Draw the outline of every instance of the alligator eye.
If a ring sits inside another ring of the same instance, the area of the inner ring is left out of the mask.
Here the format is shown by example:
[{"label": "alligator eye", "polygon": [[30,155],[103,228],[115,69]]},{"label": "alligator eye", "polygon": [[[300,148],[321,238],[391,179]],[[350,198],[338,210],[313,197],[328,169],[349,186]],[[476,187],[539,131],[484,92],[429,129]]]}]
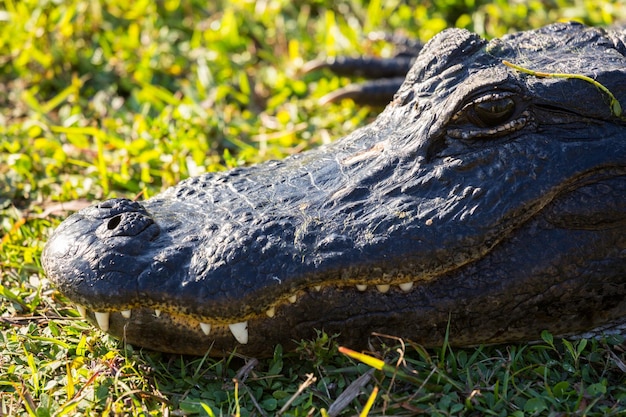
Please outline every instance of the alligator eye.
[{"label": "alligator eye", "polygon": [[504,91],[496,91],[476,98],[464,105],[451,119],[447,129],[447,134],[452,138],[467,140],[481,138],[494,138],[501,137],[521,129],[529,123],[531,115],[527,108],[527,103],[515,93]]},{"label": "alligator eye", "polygon": [[513,114],[515,110],[515,103],[513,99],[509,97],[505,97],[497,99],[479,102],[475,102],[473,105],[474,114],[482,123],[482,125],[489,127],[493,127],[503,123],[509,119]]}]

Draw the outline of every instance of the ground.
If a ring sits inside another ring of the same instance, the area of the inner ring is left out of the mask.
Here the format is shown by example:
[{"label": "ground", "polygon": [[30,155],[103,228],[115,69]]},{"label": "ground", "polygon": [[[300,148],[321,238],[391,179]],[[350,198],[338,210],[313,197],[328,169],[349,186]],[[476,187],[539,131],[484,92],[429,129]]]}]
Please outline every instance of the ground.
[{"label": "ground", "polygon": [[[598,26],[626,20],[626,2],[559,1],[503,2],[436,0],[405,3],[372,1],[249,1],[211,2],[192,0],[86,1],[2,0],[0,6],[0,415],[282,415],[353,415],[361,412],[374,387],[380,388],[371,415],[623,415],[626,411],[626,379],[622,339],[559,341],[544,333],[542,343],[458,350],[447,347],[431,350],[385,337],[369,354],[386,360],[390,368],[359,379],[371,368],[337,353],[337,346],[325,336],[303,343],[298,353],[286,353],[278,346],[273,358],[257,361],[235,356],[222,360],[182,357],[143,351],[111,339],[81,320],[71,304],[53,289],[41,270],[40,255],[48,235],[69,212],[93,201],[114,197],[146,198],[188,176],[285,156],[336,139],[373,118],[379,109],[357,107],[349,101],[322,107],[317,99],[350,81],[327,73],[303,74],[301,70],[307,60],[344,54],[393,55],[393,46],[366,38],[369,32],[380,31],[427,39],[448,26],[464,27],[490,38],[564,19],[575,19]],[[355,399],[332,405],[350,384],[362,385]],[[299,392],[308,375],[316,379]]]}]

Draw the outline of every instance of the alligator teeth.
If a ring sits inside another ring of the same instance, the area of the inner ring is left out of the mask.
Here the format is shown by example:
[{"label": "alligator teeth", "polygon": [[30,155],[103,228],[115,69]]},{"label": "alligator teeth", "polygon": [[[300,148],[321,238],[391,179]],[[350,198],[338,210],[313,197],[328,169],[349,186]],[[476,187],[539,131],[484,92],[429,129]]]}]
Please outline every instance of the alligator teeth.
[{"label": "alligator teeth", "polygon": [[156,317],[160,317],[161,313],[161,310],[157,309],[153,310],[155,311],[155,315]]},{"label": "alligator teeth", "polygon": [[361,291],[365,291],[367,289],[367,285],[356,285],[357,290]]},{"label": "alligator teeth", "polygon": [[275,307],[270,307],[266,312],[267,316],[271,318],[273,318],[275,315]]},{"label": "alligator teeth", "polygon": [[205,323],[200,323],[200,326],[202,330],[205,335],[209,335],[211,330],[211,324]]},{"label": "alligator teeth", "polygon": [[385,293],[389,291],[390,287],[390,285],[376,285],[376,287],[381,293]]},{"label": "alligator teeth", "polygon": [[288,299],[289,302],[291,303],[295,303],[297,300],[297,295],[293,294],[295,295],[290,296]]},{"label": "alligator teeth", "polygon": [[317,285],[313,287],[316,291],[320,291],[322,287],[321,285]]},{"label": "alligator teeth", "polygon": [[399,284],[400,289],[405,292],[407,292],[411,290],[414,284],[413,282],[406,282],[408,283]]},{"label": "alligator teeth", "polygon": [[248,344],[248,325],[247,321],[244,322],[229,324],[228,326],[236,340],[242,344]]},{"label": "alligator teeth", "polygon": [[129,319],[130,319],[131,315],[131,310],[124,310],[120,312],[122,313],[121,314],[124,318]]},{"label": "alligator teeth", "polygon": [[86,307],[85,307],[81,305],[76,305],[76,308],[80,315],[84,318],[87,316],[87,312]]},{"label": "alligator teeth", "polygon": [[106,332],[109,328],[109,317],[110,313],[106,312],[95,312],[95,317],[98,324],[101,329]]}]

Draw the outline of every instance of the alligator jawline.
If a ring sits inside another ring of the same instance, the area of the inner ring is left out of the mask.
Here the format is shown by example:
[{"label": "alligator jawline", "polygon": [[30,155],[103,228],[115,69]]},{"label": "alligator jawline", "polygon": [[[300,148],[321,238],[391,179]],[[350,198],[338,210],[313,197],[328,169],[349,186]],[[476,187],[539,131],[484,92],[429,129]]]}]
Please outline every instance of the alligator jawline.
[{"label": "alligator jawline", "polygon": [[[132,321],[134,312],[141,311],[145,318],[150,314],[155,321],[165,317],[174,324],[181,325],[195,332],[199,330],[208,336],[218,327],[223,333],[228,329],[239,343],[246,344],[248,340],[248,320],[253,319],[271,319],[275,317],[277,309],[285,305],[297,303],[298,297],[309,291],[320,292],[324,288],[321,284],[308,288],[300,290],[274,304],[265,310],[265,316],[261,315],[247,317],[239,321],[212,318],[207,319],[189,314],[181,313],[180,309],[172,309],[167,306],[159,306],[152,308],[143,307],[105,311],[95,311],[82,305],[76,305],[77,310],[82,317],[89,319],[105,332],[109,330],[109,321],[112,314],[120,314],[123,319]],[[370,290],[375,290],[383,294],[392,291],[407,293],[413,289],[416,281],[410,281],[398,284],[380,284],[376,285],[366,284],[345,285],[344,288],[353,287],[359,292],[364,292]],[[329,285],[325,287],[341,288],[334,285]]]},{"label": "alligator jawline", "polygon": [[[108,331],[111,314],[118,314],[125,320],[132,320],[137,313],[141,314],[144,320],[149,318],[155,321],[162,320],[176,326],[181,326],[194,333],[202,333],[206,336],[217,334],[224,335],[231,334],[239,344],[248,344],[248,322],[254,320],[270,320],[275,318],[277,312],[283,307],[296,304],[300,298],[311,292],[318,293],[326,289],[361,292],[376,291],[382,294],[393,292],[400,295],[409,293],[422,283],[437,279],[438,275],[427,277],[422,277],[402,282],[398,279],[390,283],[372,284],[371,280],[367,283],[359,283],[357,279],[341,285],[335,282],[324,284],[311,285],[291,292],[282,296],[262,310],[265,314],[250,314],[245,317],[237,318],[230,318],[203,317],[199,315],[188,313],[186,308],[158,304],[105,311],[94,311],[90,308],[77,304],[77,309],[82,316],[89,319],[104,331]],[[576,184],[558,195],[562,197],[574,192],[585,186],[593,186],[606,180],[619,179],[621,176],[613,171],[605,172],[601,170],[578,179]],[[558,204],[560,200],[557,195],[554,200],[544,206],[534,219],[540,218],[548,212],[547,220],[555,224],[555,220],[549,218],[550,207]],[[473,259],[444,272],[446,274],[453,273],[478,259]],[[497,243],[485,250],[482,256],[492,251]]]}]

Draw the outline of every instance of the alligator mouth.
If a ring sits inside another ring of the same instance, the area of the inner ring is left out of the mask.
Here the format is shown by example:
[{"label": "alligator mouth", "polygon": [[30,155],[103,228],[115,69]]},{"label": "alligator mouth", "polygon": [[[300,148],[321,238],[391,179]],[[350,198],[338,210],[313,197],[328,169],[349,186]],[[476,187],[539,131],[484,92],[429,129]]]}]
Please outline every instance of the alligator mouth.
[{"label": "alligator mouth", "polygon": [[[193,308],[156,300],[148,295],[142,296],[142,291],[149,291],[148,287],[141,290],[132,285],[132,291],[117,292],[111,287],[111,295],[99,298],[89,294],[93,287],[89,285],[83,290],[86,294],[72,297],[76,300],[85,300],[85,305],[75,300],[75,306],[80,315],[99,327],[103,332],[110,332],[120,337],[126,337],[126,327],[133,324],[140,327],[142,332],[146,328],[177,328],[198,336],[204,336],[206,342],[210,342],[212,337],[228,338],[244,346],[249,342],[249,327],[261,323],[271,323],[284,308],[297,305],[299,300],[311,294],[318,294],[327,289],[333,293],[350,291],[355,294],[370,292],[393,295],[407,294],[414,290],[418,280],[410,280],[399,275],[395,283],[390,283],[391,277],[380,272],[380,281],[388,283],[372,284],[371,277],[367,283],[357,280],[322,283],[303,287],[278,296],[263,307],[255,308],[261,312],[236,319],[217,316],[206,317],[193,312]],[[173,239],[169,232],[177,231],[181,221],[170,215],[163,224],[152,216],[140,203],[117,199],[102,202],[76,215],[81,218],[96,221],[95,234],[99,240],[115,247],[116,257],[135,256],[140,249],[145,250],[152,245],[163,248],[151,261],[148,268],[134,278],[125,270],[116,271],[115,279],[100,277],[113,282],[138,282],[145,280],[142,284],[146,286],[152,275],[161,276],[189,254],[179,245],[170,246],[164,243]],[[51,238],[47,251],[60,245]],[[64,257],[48,255],[47,259]]]},{"label": "alligator mouth", "polygon": [[[254,316],[238,322],[230,322],[213,318],[205,318],[183,313],[178,309],[172,309],[170,305],[165,305],[148,308],[143,306],[121,310],[101,311],[95,311],[83,305],[76,304],[76,308],[80,315],[96,324],[102,331],[109,332],[111,320],[117,320],[132,321],[136,315],[140,316],[142,322],[153,321],[155,325],[161,321],[160,325],[182,326],[196,333],[201,332],[206,336],[217,334],[222,335],[230,333],[237,342],[244,345],[248,343],[249,338],[248,327],[250,321],[267,320],[276,318],[277,311],[286,306],[296,304],[300,298],[310,293],[320,293],[325,286],[316,285],[299,291],[283,299],[265,310],[265,314],[260,316]],[[354,292],[363,293],[367,291],[374,291],[380,294],[391,294],[400,295],[409,293],[415,286],[416,281],[409,281],[398,284],[357,284],[341,287],[334,284],[326,286],[335,292],[351,288]]]}]

